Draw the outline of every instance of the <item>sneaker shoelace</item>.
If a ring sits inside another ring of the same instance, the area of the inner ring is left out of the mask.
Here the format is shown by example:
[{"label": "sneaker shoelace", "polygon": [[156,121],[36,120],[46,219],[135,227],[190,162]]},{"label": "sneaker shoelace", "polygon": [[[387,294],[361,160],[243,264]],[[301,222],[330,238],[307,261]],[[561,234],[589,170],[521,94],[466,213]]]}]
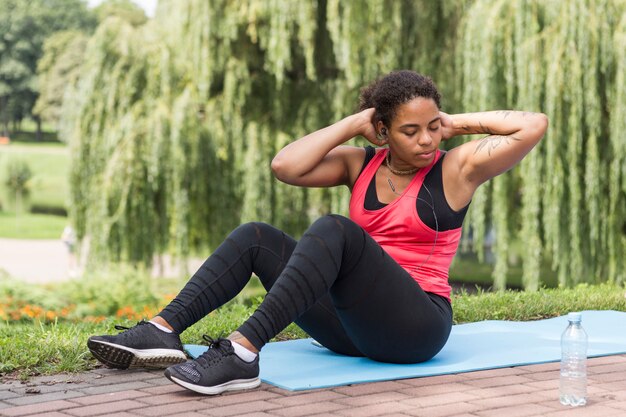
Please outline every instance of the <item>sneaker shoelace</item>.
[{"label": "sneaker shoelace", "polygon": [[139,322],[134,326],[130,327],[128,327],[120,325],[116,325],[114,326],[116,330],[120,330],[122,332],[117,335],[123,335],[123,337],[124,337],[130,334],[130,331],[140,326],[148,324],[148,322],[144,320],[143,320]]},{"label": "sneaker shoelace", "polygon": [[214,339],[207,335],[203,335],[203,339],[208,342],[209,349],[197,358],[196,362],[205,368],[211,364],[225,356],[232,355],[234,352],[231,341],[227,339],[223,338]]}]

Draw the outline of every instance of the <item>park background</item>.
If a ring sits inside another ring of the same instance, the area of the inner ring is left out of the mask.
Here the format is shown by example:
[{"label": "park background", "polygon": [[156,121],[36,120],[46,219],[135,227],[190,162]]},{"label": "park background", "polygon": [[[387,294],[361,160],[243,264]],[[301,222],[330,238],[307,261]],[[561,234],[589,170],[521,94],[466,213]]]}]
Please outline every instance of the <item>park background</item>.
[{"label": "park background", "polygon": [[[346,214],[349,195],[346,189],[302,189],[278,183],[268,170],[271,159],[284,144],[356,111],[359,89],[380,75],[395,69],[412,69],[431,76],[443,94],[443,110],[450,113],[499,109],[517,109],[547,113],[551,123],[545,138],[516,168],[482,186],[474,198],[465,222],[461,252],[451,269],[456,322],[490,319],[538,319],[578,309],[626,309],[626,139],[626,0],[444,0],[440,1],[376,0],[161,0],[150,15],[129,0],[108,0],[97,4],[71,0],[0,0],[0,179],[0,241],[4,246],[25,243],[33,249],[24,262],[40,263],[35,249],[37,240],[53,239],[58,256],[68,257],[59,237],[69,223],[77,234],[76,264],[64,269],[63,283],[32,284],[30,279],[0,271],[0,374],[54,372],[94,366],[83,345],[87,335],[111,330],[115,323],[150,317],[174,295],[198,261],[207,256],[237,224],[248,221],[267,221],[298,237],[312,220],[328,212]],[[198,342],[202,333],[224,333],[240,322],[260,300],[259,282],[253,281],[244,294],[183,337]],[[9,247],[0,252],[0,265],[16,261]],[[280,338],[301,337],[303,332],[292,326]],[[43,338],[49,343],[34,354],[29,347]],[[35,281],[50,281],[44,266]],[[457,138],[444,145],[450,148],[469,138]],[[367,141],[357,138],[352,143],[363,146]],[[466,293],[478,285],[478,295]]]}]

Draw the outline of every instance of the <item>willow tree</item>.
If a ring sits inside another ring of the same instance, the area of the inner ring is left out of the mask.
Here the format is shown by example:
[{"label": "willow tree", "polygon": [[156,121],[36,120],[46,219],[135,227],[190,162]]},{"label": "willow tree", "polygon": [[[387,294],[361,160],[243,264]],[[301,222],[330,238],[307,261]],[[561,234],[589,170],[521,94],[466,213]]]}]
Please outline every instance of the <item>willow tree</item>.
[{"label": "willow tree", "polygon": [[160,0],[156,18],[137,28],[114,18],[103,21],[88,45],[80,82],[66,108],[68,133],[72,138],[72,213],[80,235],[91,237],[93,258],[149,263],[155,253],[169,252],[184,256],[192,250],[215,247],[235,225],[248,220],[268,221],[297,236],[320,213],[347,211],[347,189],[302,189],[278,183],[269,173],[270,158],[287,142],[354,112],[360,86],[393,69],[408,68],[432,75],[444,94],[444,110],[452,112],[512,107],[547,112],[553,121],[547,139],[518,168],[488,184],[474,198],[468,224],[478,244],[491,225],[498,231],[496,285],[504,288],[507,269],[507,242],[519,235],[525,244],[525,283],[530,289],[538,285],[538,267],[545,253],[552,258],[563,283],[595,276],[623,280],[624,150],[617,135],[624,128],[624,38],[624,0],[571,2],[451,0],[439,1],[341,0]]},{"label": "willow tree", "polygon": [[623,135],[626,121],[626,60],[626,1],[588,0],[562,2],[533,0],[497,1],[478,0],[468,10],[460,27],[457,59],[461,70],[457,81],[463,107],[481,110],[497,108],[517,108],[548,113],[551,125],[544,141],[522,161],[520,168],[497,178],[478,192],[471,205],[470,222],[478,237],[483,236],[490,218],[496,233],[496,264],[494,275],[496,287],[505,287],[509,247],[508,243],[514,235],[523,242],[523,280],[526,288],[535,289],[541,284],[539,270],[542,259],[551,259],[562,285],[584,281],[595,282],[602,280],[621,281],[625,279],[626,231],[626,142]]},{"label": "willow tree", "polygon": [[80,83],[65,106],[67,133],[72,139],[72,215],[80,235],[90,237],[92,258],[102,260],[125,260],[150,263],[154,254],[168,251],[184,257],[191,250],[215,246],[235,225],[248,220],[268,221],[298,236],[311,220],[326,212],[347,212],[347,190],[307,190],[283,185],[272,179],[268,164],[278,149],[296,137],[348,115],[356,109],[359,87],[382,73],[400,67],[419,67],[422,72],[431,73],[453,55],[438,46],[452,44],[453,32],[447,33],[441,28],[455,25],[465,1],[367,1],[213,0],[160,1],[156,19],[136,28],[114,17],[103,21],[88,45]]}]

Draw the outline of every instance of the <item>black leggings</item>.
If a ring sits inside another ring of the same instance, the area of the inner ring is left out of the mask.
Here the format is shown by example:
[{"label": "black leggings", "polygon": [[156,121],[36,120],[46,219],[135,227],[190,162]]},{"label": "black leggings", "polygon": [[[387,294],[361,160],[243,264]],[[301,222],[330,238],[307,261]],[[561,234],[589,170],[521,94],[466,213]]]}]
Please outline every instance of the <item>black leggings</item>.
[{"label": "black leggings", "polygon": [[268,292],[260,306],[238,331],[259,349],[293,321],[324,346],[338,353],[354,356],[365,356],[378,361],[398,363],[415,363],[431,359],[446,343],[452,324],[452,311],[449,301],[443,297],[423,291],[413,278],[400,266],[357,224],[343,216],[327,215],[315,221],[298,242],[278,229],[264,223],[249,223],[237,227],[205,262],[176,297],[160,314],[177,332],[181,332],[238,294],[249,280],[252,273],[257,275]]}]

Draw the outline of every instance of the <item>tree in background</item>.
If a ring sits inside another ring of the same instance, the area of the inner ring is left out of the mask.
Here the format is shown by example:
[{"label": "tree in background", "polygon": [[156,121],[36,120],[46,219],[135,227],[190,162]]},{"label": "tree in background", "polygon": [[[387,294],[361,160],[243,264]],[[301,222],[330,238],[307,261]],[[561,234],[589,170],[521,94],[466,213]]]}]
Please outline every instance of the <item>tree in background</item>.
[{"label": "tree in background", "polygon": [[551,258],[563,284],[601,279],[625,281],[626,225],[626,154],[622,134],[626,117],[624,100],[626,4],[623,0],[588,0],[573,2],[454,0],[433,1],[341,0],[245,0],[160,0],[156,18],[136,27],[114,17],[103,22],[89,42],[79,82],[62,108],[72,149],[72,215],[80,236],[90,235],[93,259],[150,263],[154,254],[166,251],[182,256],[218,244],[235,225],[248,220],[268,221],[297,236],[320,213],[347,211],[347,189],[300,189],[275,182],[268,171],[271,158],[285,143],[355,111],[359,87],[393,69],[408,68],[432,75],[444,94],[444,111],[457,112],[513,107],[546,112],[552,121],[546,140],[517,168],[486,185],[474,198],[466,224],[480,253],[483,237],[491,227],[496,231],[497,262],[494,272],[496,288],[505,288],[510,239],[523,240],[524,285],[531,290],[540,286],[539,262]]},{"label": "tree in background", "polygon": [[[76,30],[55,32],[47,38],[44,43],[42,56],[37,66],[39,96],[33,110],[34,114],[43,120],[56,126],[57,130],[61,130],[63,102],[67,92],[77,83],[80,73],[80,67],[84,58],[90,33]],[[129,0],[110,0],[102,3],[92,11],[100,23],[111,17],[119,18],[135,26],[143,25],[148,19],[143,10]],[[65,141],[65,136],[60,139]]]},{"label": "tree in background", "polygon": [[66,92],[77,83],[80,75],[80,67],[82,63],[87,45],[88,35],[83,32],[73,30],[56,32],[45,40],[43,48],[43,54],[38,63],[38,76],[39,96],[32,112],[44,121],[50,123],[60,129],[61,116],[63,102]]},{"label": "tree in background", "polygon": [[99,22],[101,22],[110,17],[117,17],[129,23],[133,26],[139,26],[147,22],[147,17],[143,9],[138,6],[130,0],[110,0],[103,2],[93,10],[97,17]]},{"label": "tree in background", "polygon": [[[13,0],[3,0],[0,4],[0,119],[5,136],[9,130],[9,123],[12,123],[13,130],[18,130],[22,120],[32,115],[32,109],[38,96],[37,75],[37,62],[41,56],[44,40],[51,34],[60,30],[73,29],[87,30],[94,27],[95,21],[81,0],[33,0],[29,1]],[[38,139],[41,132],[40,117],[34,116],[37,126]]]}]

